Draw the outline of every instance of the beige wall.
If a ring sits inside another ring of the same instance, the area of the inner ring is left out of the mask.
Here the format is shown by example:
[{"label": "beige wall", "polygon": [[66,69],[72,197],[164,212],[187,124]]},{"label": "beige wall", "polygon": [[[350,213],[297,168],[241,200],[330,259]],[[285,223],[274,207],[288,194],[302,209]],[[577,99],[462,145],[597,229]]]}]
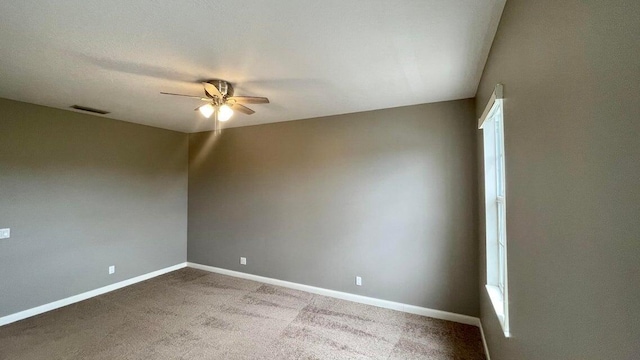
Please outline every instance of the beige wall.
[{"label": "beige wall", "polygon": [[[640,355],[640,103],[640,1],[598,1],[508,0],[478,92],[477,115],[481,113],[496,83],[504,83],[505,144],[506,156],[508,258],[512,339],[505,339],[485,292],[481,290],[481,316],[493,360],[534,359],[639,359]],[[481,247],[481,287],[485,280],[484,251]],[[478,131],[479,149],[482,153],[482,133]],[[479,242],[485,242],[482,228]]]},{"label": "beige wall", "polygon": [[[476,200],[474,105],[472,99],[225,130],[219,138],[207,133],[191,134],[190,139],[188,260],[193,262],[331,289],[474,316],[478,314],[478,257],[475,208]],[[356,275],[363,276],[363,287],[357,287],[353,282]],[[239,265],[239,256],[248,257],[248,266]]]},{"label": "beige wall", "polygon": [[[0,99],[0,228],[11,228],[11,238],[0,240],[0,316],[7,315],[180,263],[186,261],[187,171],[188,135],[180,133],[8,100]],[[108,265],[116,265],[116,274],[109,276]]]}]

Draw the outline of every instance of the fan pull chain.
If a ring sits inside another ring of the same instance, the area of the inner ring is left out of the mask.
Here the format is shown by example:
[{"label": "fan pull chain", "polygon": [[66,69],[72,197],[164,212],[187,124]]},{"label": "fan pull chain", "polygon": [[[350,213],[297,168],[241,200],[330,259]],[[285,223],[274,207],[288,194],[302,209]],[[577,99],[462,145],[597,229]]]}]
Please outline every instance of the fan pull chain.
[{"label": "fan pull chain", "polygon": [[214,131],[215,135],[220,135],[221,133],[221,131],[219,119],[219,108],[217,107],[215,107],[214,116]]},{"label": "fan pull chain", "polygon": [[221,134],[221,124],[219,119],[220,109],[220,100],[217,96],[214,101],[214,107],[215,123],[214,128],[215,128],[214,132],[216,136]]}]

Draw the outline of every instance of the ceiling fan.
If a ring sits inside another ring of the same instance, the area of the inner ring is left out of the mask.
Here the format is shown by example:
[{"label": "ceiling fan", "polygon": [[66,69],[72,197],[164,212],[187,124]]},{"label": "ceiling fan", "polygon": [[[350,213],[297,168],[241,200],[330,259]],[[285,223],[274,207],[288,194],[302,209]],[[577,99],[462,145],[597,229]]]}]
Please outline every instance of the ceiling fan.
[{"label": "ceiling fan", "polygon": [[234,90],[232,85],[227,81],[215,79],[202,82],[204,89],[205,97],[163,92],[160,94],[187,97],[197,99],[208,102],[194,109],[209,119],[214,114],[215,124],[214,132],[219,133],[220,131],[219,121],[223,122],[229,120],[235,111],[250,115],[256,112],[241,104],[265,104],[270,102],[267,97],[234,96]]}]

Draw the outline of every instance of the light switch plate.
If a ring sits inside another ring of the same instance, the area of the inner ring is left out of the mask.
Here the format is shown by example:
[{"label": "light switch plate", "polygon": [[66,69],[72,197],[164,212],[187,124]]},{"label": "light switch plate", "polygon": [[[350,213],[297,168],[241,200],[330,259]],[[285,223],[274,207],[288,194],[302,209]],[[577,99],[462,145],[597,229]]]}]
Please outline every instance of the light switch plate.
[{"label": "light switch plate", "polygon": [[5,239],[10,238],[10,229],[8,228],[4,228],[6,229],[0,229],[0,239]]}]

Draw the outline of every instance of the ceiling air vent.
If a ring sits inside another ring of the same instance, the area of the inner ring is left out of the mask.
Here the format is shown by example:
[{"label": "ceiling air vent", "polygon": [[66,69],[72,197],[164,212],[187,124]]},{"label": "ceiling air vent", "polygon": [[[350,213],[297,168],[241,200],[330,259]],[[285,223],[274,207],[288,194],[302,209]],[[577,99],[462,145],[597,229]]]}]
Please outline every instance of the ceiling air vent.
[{"label": "ceiling air vent", "polygon": [[78,105],[72,105],[71,108],[79,110],[96,114],[104,115],[110,113],[107,111]]}]

